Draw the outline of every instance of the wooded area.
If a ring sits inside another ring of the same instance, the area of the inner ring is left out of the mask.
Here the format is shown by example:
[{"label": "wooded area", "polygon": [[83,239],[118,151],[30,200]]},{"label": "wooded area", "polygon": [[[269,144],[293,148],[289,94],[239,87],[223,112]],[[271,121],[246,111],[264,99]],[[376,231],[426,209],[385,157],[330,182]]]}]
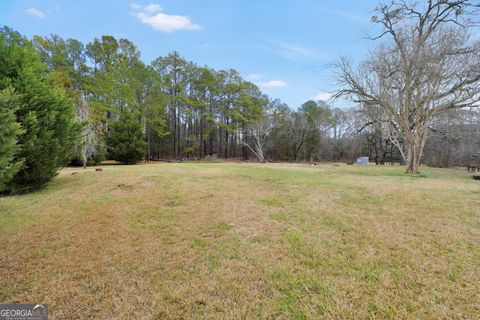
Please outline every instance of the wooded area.
[{"label": "wooded area", "polygon": [[[97,163],[108,158],[126,163],[165,159],[254,159],[260,161],[343,161],[352,162],[357,156],[367,156],[377,164],[394,163],[407,164],[406,172],[416,174],[421,161],[432,166],[480,166],[480,113],[478,107],[480,91],[480,41],[471,37],[478,6],[465,1],[429,1],[425,8],[416,3],[394,2],[378,6],[371,21],[380,27],[380,34],[371,40],[383,40],[364,62],[357,66],[342,57],[337,67],[338,90],[333,101],[308,101],[299,106],[289,106],[264,94],[254,83],[244,80],[235,69],[217,70],[188,61],[175,51],[148,64],[141,60],[141,53],[131,41],[106,35],[84,44],[74,39],[64,39],[58,35],[27,39],[6,26],[1,30],[2,54],[2,108],[6,107],[5,118],[5,138],[12,145],[6,146],[3,175],[21,183],[25,179],[36,185],[41,185],[51,177],[66,160],[80,164]],[[42,178],[33,179],[31,174],[14,174],[21,166],[35,168],[34,161],[26,155],[36,153],[44,160]],[[46,132],[43,140],[28,126],[41,118],[44,123],[37,128]],[[49,145],[42,149],[33,143],[32,136]],[[58,149],[53,153],[49,139],[58,138]],[[43,111],[42,107],[53,109],[53,119]],[[36,120],[28,118],[32,111],[39,112]],[[15,107],[15,99],[22,100],[19,107]]]},{"label": "wooded area", "polygon": [[[146,159],[201,159],[205,157],[232,158],[286,161],[325,161],[340,160],[351,161],[357,156],[366,155],[379,164],[396,161],[405,162],[404,139],[393,134],[392,127],[398,124],[391,120],[387,111],[378,106],[367,104],[352,108],[342,107],[332,107],[327,101],[309,101],[298,107],[292,108],[278,100],[273,100],[261,92],[257,85],[244,80],[234,69],[217,71],[183,59],[177,51],[166,56],[157,58],[149,65],[144,64],[135,45],[126,39],[118,40],[110,36],[95,39],[85,46],[76,40],[53,35],[47,38],[35,37],[32,44],[48,67],[57,84],[62,85],[76,102],[80,120],[86,120],[88,124],[83,135],[84,147],[81,152],[86,158],[103,159],[109,150],[104,138],[111,124],[125,110],[134,111],[142,125],[147,144]],[[462,166],[472,161],[480,150],[479,127],[480,115],[477,108],[434,113],[425,123],[430,131],[431,138],[427,142],[424,158],[426,163],[436,166]]]}]

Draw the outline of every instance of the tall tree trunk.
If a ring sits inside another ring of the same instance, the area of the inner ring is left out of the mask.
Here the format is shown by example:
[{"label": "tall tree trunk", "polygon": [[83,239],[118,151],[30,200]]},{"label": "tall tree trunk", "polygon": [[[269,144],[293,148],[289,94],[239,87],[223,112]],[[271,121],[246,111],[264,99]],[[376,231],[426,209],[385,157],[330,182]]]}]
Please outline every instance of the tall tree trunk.
[{"label": "tall tree trunk", "polygon": [[181,157],[181,134],[180,132],[182,128],[181,127],[180,116],[180,112],[177,108],[177,115],[176,120],[177,118],[176,125],[176,132],[177,138],[176,137],[177,142],[176,155],[175,159]]},{"label": "tall tree trunk", "polygon": [[247,142],[247,135],[245,123],[244,121],[242,124],[242,134],[241,138],[242,144],[242,156],[244,160],[247,160],[248,158],[248,153],[247,149],[245,145]]},{"label": "tall tree trunk", "polygon": [[[229,134],[228,129],[226,129],[225,130],[225,143],[224,148],[225,146],[224,153],[224,158],[227,159],[228,157],[228,150]],[[226,121],[226,122],[227,128],[228,128],[229,124],[229,119],[227,116]]]},{"label": "tall tree trunk", "polygon": [[172,131],[173,137],[173,158],[177,158],[177,143],[178,145],[177,136],[177,130],[178,132],[177,125],[177,118],[176,109],[174,108],[173,127],[173,133]]},{"label": "tall tree trunk", "polygon": [[235,149],[236,149],[237,131],[235,130],[231,137],[231,157],[234,158],[235,158],[236,154]]},{"label": "tall tree trunk", "polygon": [[218,158],[222,158],[223,156],[223,139],[224,135],[223,132],[223,128],[221,127],[219,127],[218,136],[216,137],[217,143],[217,154]]},{"label": "tall tree trunk", "polygon": [[422,151],[423,147],[422,147],[424,143],[422,142],[420,137],[411,137],[406,141],[407,147],[407,157],[406,155],[407,164],[406,162],[407,167],[405,173],[412,174],[416,174],[420,173],[418,168],[419,166]]},{"label": "tall tree trunk", "polygon": [[147,141],[147,162],[151,160],[151,139],[149,130],[150,131],[146,125],[147,129],[146,127]]},{"label": "tall tree trunk", "polygon": [[209,155],[212,156],[213,154],[213,135],[214,131],[212,129],[211,133],[210,131],[208,136],[209,144]]},{"label": "tall tree trunk", "polygon": [[86,152],[82,152],[82,165],[83,169],[86,169],[88,160]]}]

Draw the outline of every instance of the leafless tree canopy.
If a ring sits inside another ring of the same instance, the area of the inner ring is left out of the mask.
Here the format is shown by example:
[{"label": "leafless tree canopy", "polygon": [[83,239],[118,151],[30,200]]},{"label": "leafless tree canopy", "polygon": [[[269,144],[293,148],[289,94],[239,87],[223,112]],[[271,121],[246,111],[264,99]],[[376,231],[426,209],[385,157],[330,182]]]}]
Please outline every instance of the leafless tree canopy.
[{"label": "leafless tree canopy", "polygon": [[[380,5],[376,10],[377,15],[372,18],[373,22],[381,26],[382,32],[372,39],[385,39],[356,70],[347,59],[342,59],[339,64],[339,82],[342,87],[336,97],[345,96],[365,106],[379,106],[384,109],[392,124],[390,137],[399,148],[407,163],[407,172],[418,173],[418,165],[422,156],[429,128],[434,118],[450,109],[478,106],[480,90],[480,41],[470,40],[470,28],[474,22],[473,18],[479,6],[471,1],[458,1],[436,0],[424,4],[395,1]],[[405,145],[405,151],[400,145]]]}]

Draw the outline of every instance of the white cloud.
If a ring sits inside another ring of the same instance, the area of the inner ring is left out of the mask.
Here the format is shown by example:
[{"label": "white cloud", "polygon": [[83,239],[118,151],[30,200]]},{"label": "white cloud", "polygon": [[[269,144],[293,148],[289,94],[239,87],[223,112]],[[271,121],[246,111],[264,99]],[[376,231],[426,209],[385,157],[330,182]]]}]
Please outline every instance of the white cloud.
[{"label": "white cloud", "polygon": [[331,93],[324,91],[320,91],[318,94],[313,97],[313,100],[317,101],[319,100],[323,101],[327,101],[331,99],[333,95]]},{"label": "white cloud", "polygon": [[142,7],[137,3],[131,3],[130,5],[130,9],[131,8],[135,10],[140,10]]},{"label": "white cloud", "polygon": [[245,79],[254,83],[261,88],[267,89],[274,88],[283,88],[288,86],[288,85],[285,81],[277,79],[270,80],[269,81],[267,76],[263,74],[257,73],[251,73],[245,77]]},{"label": "white cloud", "polygon": [[34,8],[29,8],[23,11],[29,15],[33,16],[37,18],[45,18],[46,16],[46,14],[42,11],[38,9]]},{"label": "white cloud", "polygon": [[144,7],[144,11],[147,12],[152,13],[156,13],[162,10],[162,8],[157,4],[151,3]]},{"label": "white cloud", "polygon": [[259,86],[263,88],[283,88],[288,86],[286,82],[282,80],[272,80],[268,81],[259,83]]},{"label": "white cloud", "polygon": [[169,33],[182,30],[199,30],[203,27],[199,25],[192,22],[189,17],[185,16],[177,15],[171,15],[160,12],[163,9],[157,4],[151,3],[144,7],[142,7],[135,3],[134,3],[129,6],[136,11],[131,14],[138,18],[141,22],[150,26],[156,30],[164,32]]}]

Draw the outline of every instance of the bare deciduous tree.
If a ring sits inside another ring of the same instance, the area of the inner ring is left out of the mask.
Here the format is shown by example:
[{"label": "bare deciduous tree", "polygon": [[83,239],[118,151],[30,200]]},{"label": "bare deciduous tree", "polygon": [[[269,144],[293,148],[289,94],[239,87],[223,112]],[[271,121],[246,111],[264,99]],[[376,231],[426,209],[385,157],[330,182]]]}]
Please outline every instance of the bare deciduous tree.
[{"label": "bare deciduous tree", "polygon": [[373,39],[389,37],[389,41],[381,45],[371,53],[369,57],[356,71],[348,60],[342,58],[339,64],[339,83],[343,88],[337,92],[336,97],[346,96],[354,101],[367,106],[380,106],[386,111],[393,125],[391,135],[398,147],[402,143],[406,149],[398,148],[407,163],[406,173],[417,173],[431,122],[438,115],[450,109],[474,106],[478,104],[480,91],[480,42],[471,40],[469,36],[469,28],[473,22],[472,18],[479,5],[467,0],[430,0],[426,2],[409,2],[393,0],[388,4],[381,4],[376,10],[377,15],[371,20],[382,27],[382,33]]},{"label": "bare deciduous tree", "polygon": [[270,117],[268,117],[262,121],[255,124],[249,126],[248,130],[248,134],[250,138],[246,141],[253,141],[251,142],[242,141],[242,144],[248,148],[258,159],[261,162],[266,162],[265,153],[265,148],[267,137],[273,127]]},{"label": "bare deciduous tree", "polygon": [[89,109],[88,105],[84,99],[79,98],[77,104],[77,120],[84,122],[83,131],[81,137],[81,143],[79,152],[82,159],[82,165],[84,169],[87,167],[87,163],[89,158],[96,155],[99,142],[96,131],[92,122],[89,116]]}]

